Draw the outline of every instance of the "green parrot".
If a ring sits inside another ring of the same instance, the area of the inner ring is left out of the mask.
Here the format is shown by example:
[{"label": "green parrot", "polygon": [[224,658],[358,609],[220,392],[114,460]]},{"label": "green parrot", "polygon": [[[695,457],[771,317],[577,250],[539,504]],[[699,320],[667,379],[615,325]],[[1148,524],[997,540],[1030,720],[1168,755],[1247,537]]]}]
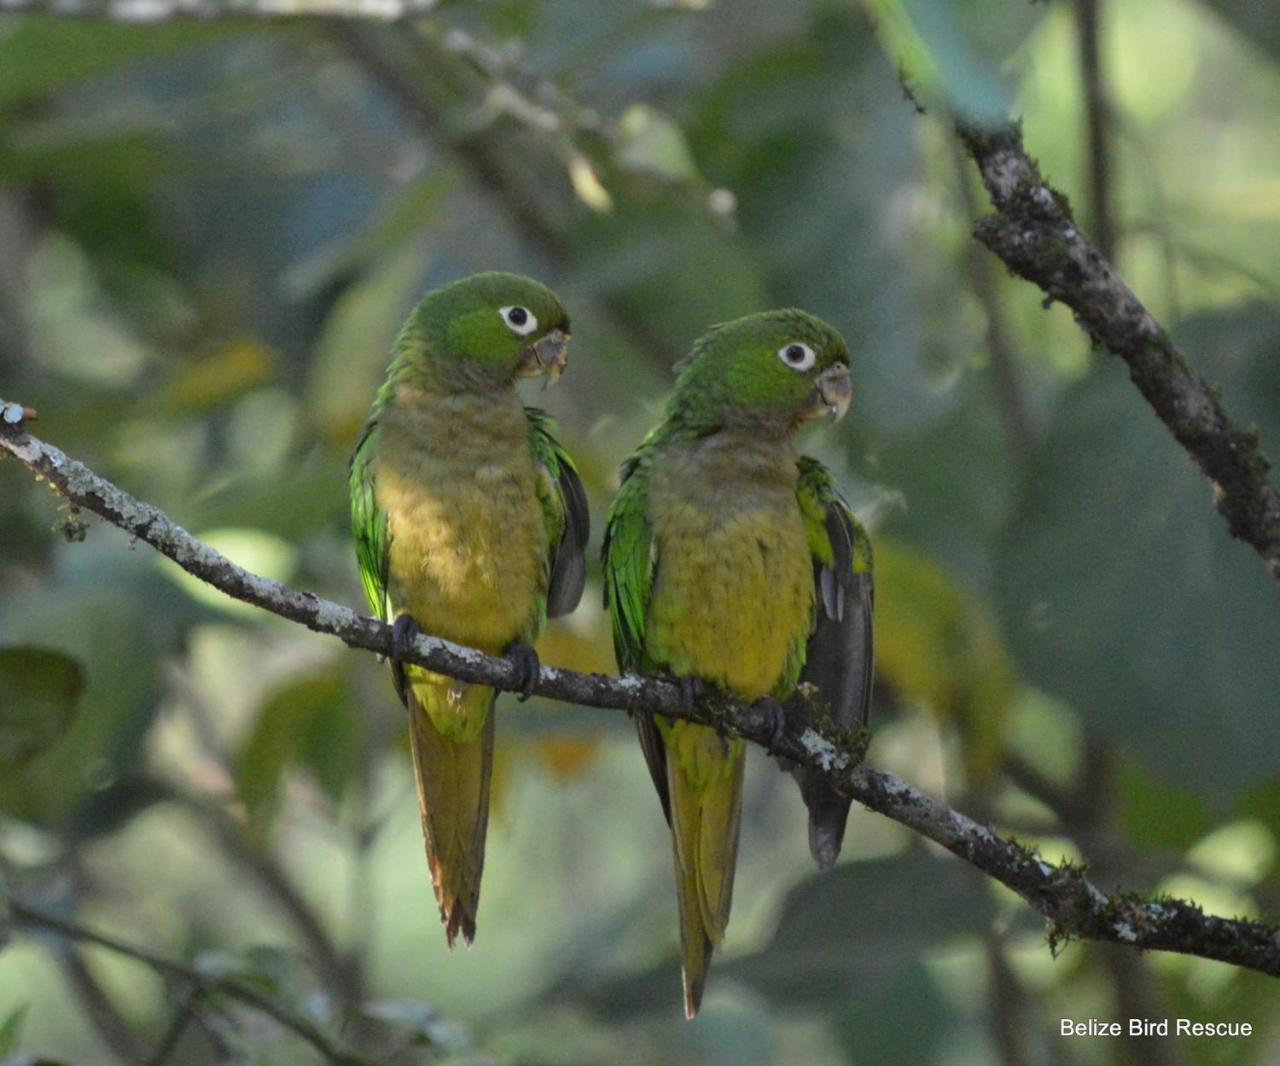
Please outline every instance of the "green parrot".
[{"label": "green parrot", "polygon": [[494,739],[494,689],[458,681],[399,661],[418,629],[516,661],[527,699],[538,676],[539,660],[531,646],[548,618],[574,609],[583,591],[589,523],[585,494],[574,465],[553,436],[554,424],[542,411],[521,404],[515,380],[544,373],[553,381],[565,368],[570,319],[554,293],[532,279],[508,273],[483,273],[429,292],[409,317],[395,342],[390,366],[352,458],[349,481],[357,557],[364,590],[375,615],[393,623],[394,647],[391,665],[396,690],[409,712],[411,747],[426,849],[435,893],[450,948],[459,932],[469,946],[474,938],[485,845]]},{"label": "green parrot", "polygon": [[[826,323],[800,310],[788,309],[752,315],[710,329],[681,364],[664,419],[622,467],[622,483],[609,512],[603,552],[605,592],[619,665],[628,672],[661,673],[676,678],[688,705],[706,697],[708,685],[742,701],[765,701],[778,730],[785,724],[783,705],[805,681],[838,722],[864,721],[870,697],[872,664],[872,559],[869,539],[820,462],[796,453],[795,432],[808,420],[843,417],[850,402],[849,357],[842,337]],[[745,744],[705,726],[640,712],[636,717],[641,746],[672,832],[681,931],[686,1015],[695,1017],[713,950],[721,946],[730,911],[741,816]],[[819,774],[796,770],[810,814],[810,846],[820,866],[829,867],[838,855],[849,805]]]}]

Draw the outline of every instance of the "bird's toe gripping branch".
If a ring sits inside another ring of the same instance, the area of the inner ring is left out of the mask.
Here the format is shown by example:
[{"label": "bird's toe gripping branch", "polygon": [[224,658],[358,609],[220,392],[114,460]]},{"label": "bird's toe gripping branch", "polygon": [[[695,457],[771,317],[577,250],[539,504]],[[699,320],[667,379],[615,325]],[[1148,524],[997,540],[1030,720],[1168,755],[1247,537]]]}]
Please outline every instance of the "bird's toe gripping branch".
[{"label": "bird's toe gripping branch", "polygon": [[764,697],[753,704],[753,709],[765,717],[768,724],[769,734],[767,749],[770,755],[778,755],[784,738],[787,732],[788,722],[786,709],[779,701],[771,697]]},{"label": "bird's toe gripping branch", "polygon": [[506,658],[511,663],[516,675],[520,702],[526,702],[533,694],[534,688],[539,678],[541,669],[540,659],[534,647],[522,642],[515,642],[507,649]]},{"label": "bird's toe gripping branch", "polygon": [[399,614],[392,623],[392,658],[398,662],[403,661],[411,649],[421,631],[413,617],[408,614]]},{"label": "bird's toe gripping branch", "polygon": [[695,676],[681,676],[674,679],[679,692],[681,708],[687,714],[692,714],[697,706],[705,702],[710,693],[710,689],[706,682]]}]

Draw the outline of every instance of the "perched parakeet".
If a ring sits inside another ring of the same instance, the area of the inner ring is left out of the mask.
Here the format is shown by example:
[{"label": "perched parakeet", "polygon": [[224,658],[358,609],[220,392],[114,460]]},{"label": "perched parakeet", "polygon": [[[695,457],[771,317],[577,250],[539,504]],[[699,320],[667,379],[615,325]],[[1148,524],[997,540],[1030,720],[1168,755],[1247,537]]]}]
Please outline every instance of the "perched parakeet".
[{"label": "perched parakeet", "polygon": [[[552,435],[553,423],[543,412],[523,405],[515,390],[516,379],[545,373],[556,378],[565,367],[569,319],[555,294],[529,277],[485,272],[434,290],[414,309],[395,342],[387,379],[378,392],[350,465],[350,488],[358,564],[365,592],[376,616],[394,623],[397,652],[402,653],[417,629],[496,655],[513,655],[523,674],[526,698],[538,675],[538,659],[531,647],[548,618],[573,610],[584,587],[588,516],[586,499],[574,465]],[[398,654],[390,660],[396,688],[409,713],[411,746],[427,855],[447,940],[451,947],[459,931],[468,945],[474,939],[485,844],[494,739],[494,691],[400,663]]]},{"label": "perched parakeet", "polygon": [[[796,453],[795,433],[806,421],[843,416],[850,402],[849,357],[842,337],[826,323],[797,309],[748,316],[714,328],[699,340],[682,365],[664,419],[622,467],[622,482],[609,514],[603,553],[606,605],[611,613],[616,654],[622,669],[675,676],[688,700],[703,698],[708,684],[742,701],[767,700],[781,725],[782,704],[806,680],[838,721],[855,722],[864,718],[870,696],[872,615],[871,550],[868,538],[820,462]],[[698,1011],[712,951],[721,945],[729,915],[739,835],[745,742],[720,735],[712,728],[656,715],[636,715],[641,745],[672,831],[683,956],[686,1015]],[[849,805],[819,775],[800,772],[802,791],[811,810],[810,843],[819,864],[829,866],[838,854]]]}]

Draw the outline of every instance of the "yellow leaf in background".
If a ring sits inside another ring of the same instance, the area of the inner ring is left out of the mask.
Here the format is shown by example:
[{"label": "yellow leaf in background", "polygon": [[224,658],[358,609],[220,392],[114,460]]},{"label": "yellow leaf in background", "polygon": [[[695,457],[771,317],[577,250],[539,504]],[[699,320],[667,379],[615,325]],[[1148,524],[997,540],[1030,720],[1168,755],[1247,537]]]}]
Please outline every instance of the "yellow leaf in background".
[{"label": "yellow leaf in background", "polygon": [[183,364],[169,380],[156,392],[154,402],[161,412],[169,414],[201,413],[226,404],[252,390],[275,380],[278,374],[277,356],[272,349],[250,337],[237,337]]},{"label": "yellow leaf in background", "polygon": [[569,156],[568,163],[569,176],[575,193],[579,199],[595,212],[610,212],[613,207],[612,197],[604,187],[590,161],[580,153],[574,152]]},{"label": "yellow leaf in background", "polygon": [[909,701],[923,703],[942,722],[953,722],[960,736],[967,771],[979,782],[990,775],[1000,763],[1006,714],[1015,688],[1015,672],[990,608],[975,593],[958,585],[932,560],[906,545],[882,538],[876,542],[876,655],[878,675]]},{"label": "yellow leaf in background", "polygon": [[562,734],[544,737],[534,742],[533,750],[538,758],[557,779],[567,779],[582,773],[593,763],[600,746],[600,738],[575,734]]},{"label": "yellow leaf in background", "polygon": [[592,605],[599,603],[598,589],[589,587],[575,615],[565,619],[552,619],[536,646],[541,661],[546,664],[580,672],[615,673],[616,669],[608,624],[601,609],[592,610]]},{"label": "yellow leaf in background", "polygon": [[[582,604],[572,618],[551,620],[536,647],[543,663],[581,672],[615,673],[616,669],[607,624],[601,610],[592,611],[589,605],[599,603],[599,595],[589,588]],[[586,770],[595,759],[600,743],[599,737],[573,732],[553,733],[530,739],[526,749],[558,779],[570,778]]]},{"label": "yellow leaf in background", "polygon": [[369,416],[366,404],[365,407],[358,410],[353,408],[342,412],[328,419],[321,428],[320,432],[324,439],[340,451],[351,452],[361,437],[361,432]]}]

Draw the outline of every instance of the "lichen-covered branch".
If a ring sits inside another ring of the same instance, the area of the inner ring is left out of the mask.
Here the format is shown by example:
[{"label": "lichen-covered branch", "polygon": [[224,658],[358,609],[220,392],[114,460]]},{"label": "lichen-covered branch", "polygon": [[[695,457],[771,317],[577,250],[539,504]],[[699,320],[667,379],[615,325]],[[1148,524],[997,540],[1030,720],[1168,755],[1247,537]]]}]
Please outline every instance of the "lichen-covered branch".
[{"label": "lichen-covered branch", "polygon": [[128,23],[155,23],[179,20],[323,18],[386,22],[397,22],[417,17],[433,10],[439,0],[0,0],[0,14],[33,14],[68,19],[100,20]]},{"label": "lichen-covered branch", "polygon": [[[1280,976],[1280,929],[1263,923],[1205,915],[1194,903],[1172,899],[1152,901],[1100,892],[1076,867],[1046,863],[1032,851],[940,803],[898,777],[860,764],[865,737],[836,729],[816,728],[791,722],[772,749],[776,755],[829,774],[834,784],[860,803],[930,839],[1014,891],[1050,922],[1053,941],[1078,937],[1201,956]],[[74,504],[93,512],[172,559],[184,569],[231,596],[359,648],[388,655],[392,652],[391,627],[347,608],[250,573],[195,538],[154,507],[136,499],[22,428],[31,410],[0,401],[0,450],[10,453]],[[728,701],[685,707],[677,686],[666,679],[585,674],[543,666],[533,691],[548,699],[628,712],[653,712],[710,725],[768,748],[772,738],[772,717],[762,708]],[[511,692],[521,687],[515,664],[435,637],[419,635],[404,659],[447,675]]]},{"label": "lichen-covered branch", "polygon": [[1017,126],[987,129],[961,123],[958,133],[978,167],[996,212],[977,221],[974,234],[1015,273],[1039,286],[1049,298],[1069,305],[1092,340],[1126,360],[1132,380],[1160,418],[1214,486],[1215,502],[1234,536],[1253,547],[1274,579],[1280,582],[1280,494],[1270,480],[1270,462],[1262,451],[1256,430],[1242,428],[1230,418],[1213,389],[1191,369],[1160,323],[1151,315],[1101,253],[1077,228],[1066,199],[1044,181],[1034,160],[1027,155]]}]

